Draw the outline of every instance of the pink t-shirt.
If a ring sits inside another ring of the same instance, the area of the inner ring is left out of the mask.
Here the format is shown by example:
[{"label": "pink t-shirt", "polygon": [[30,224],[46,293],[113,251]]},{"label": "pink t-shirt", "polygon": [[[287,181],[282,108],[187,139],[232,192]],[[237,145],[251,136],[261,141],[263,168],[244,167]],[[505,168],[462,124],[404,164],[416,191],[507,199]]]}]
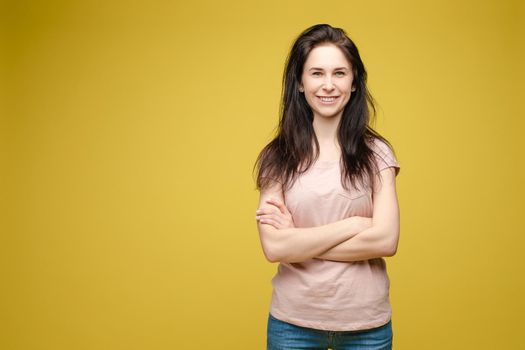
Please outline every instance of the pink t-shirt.
[{"label": "pink t-shirt", "polygon": [[[277,319],[300,326],[323,330],[340,331],[362,330],[382,326],[391,319],[391,308],[389,300],[389,279],[384,258],[377,258],[363,261],[349,262],[340,262],[317,259],[311,259],[301,263],[280,263],[276,275],[272,280],[273,290],[270,312]],[[370,187],[346,190],[342,187],[340,179],[341,173],[339,161],[317,161],[308,171],[300,175],[290,189],[284,193],[286,205],[292,214],[296,227],[309,227],[323,225],[352,216],[372,217],[373,213],[372,191]],[[397,175],[400,169],[399,165],[390,148],[382,141],[376,139],[372,145],[379,170],[395,166]]]}]

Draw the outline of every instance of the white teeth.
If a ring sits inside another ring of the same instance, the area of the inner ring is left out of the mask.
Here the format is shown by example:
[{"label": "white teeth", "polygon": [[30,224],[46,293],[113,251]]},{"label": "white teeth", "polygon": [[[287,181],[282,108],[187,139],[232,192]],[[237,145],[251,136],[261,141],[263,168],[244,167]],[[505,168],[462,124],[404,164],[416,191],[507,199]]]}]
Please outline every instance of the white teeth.
[{"label": "white teeth", "polygon": [[333,102],[335,99],[335,97],[320,97],[321,101],[326,102]]}]

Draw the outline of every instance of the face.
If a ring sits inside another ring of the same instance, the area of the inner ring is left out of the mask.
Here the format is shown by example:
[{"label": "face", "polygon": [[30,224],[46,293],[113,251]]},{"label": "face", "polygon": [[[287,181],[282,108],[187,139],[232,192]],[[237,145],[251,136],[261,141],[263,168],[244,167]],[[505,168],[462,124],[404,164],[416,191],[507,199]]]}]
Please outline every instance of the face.
[{"label": "face", "polygon": [[310,52],[304,65],[299,89],[304,93],[307,102],[312,109],[314,114],[314,118],[340,118],[344,109],[350,98],[352,91],[356,91],[353,87],[353,75],[351,65],[339,48],[332,44],[325,44],[327,45],[317,46]]}]

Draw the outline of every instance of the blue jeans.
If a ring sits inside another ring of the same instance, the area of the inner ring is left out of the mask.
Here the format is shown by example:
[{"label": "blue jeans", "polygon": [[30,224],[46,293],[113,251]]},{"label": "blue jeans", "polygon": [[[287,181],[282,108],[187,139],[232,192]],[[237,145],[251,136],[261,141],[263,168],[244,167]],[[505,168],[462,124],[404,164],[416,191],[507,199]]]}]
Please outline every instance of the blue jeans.
[{"label": "blue jeans", "polygon": [[384,325],[376,328],[360,331],[327,331],[297,326],[277,319],[270,314],[268,319],[267,338],[267,350],[287,350],[292,349],[315,350],[324,350],[328,349],[339,350],[391,350],[393,337],[391,321]]}]

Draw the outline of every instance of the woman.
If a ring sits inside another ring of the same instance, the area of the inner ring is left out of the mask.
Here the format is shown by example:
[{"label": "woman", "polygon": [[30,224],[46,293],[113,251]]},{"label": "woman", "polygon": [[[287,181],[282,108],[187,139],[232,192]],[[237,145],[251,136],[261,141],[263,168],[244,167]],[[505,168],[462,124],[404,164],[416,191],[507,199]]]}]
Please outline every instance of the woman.
[{"label": "woman", "polygon": [[268,349],[392,349],[391,309],[389,301],[389,284],[384,257],[395,255],[399,236],[399,210],[394,180],[400,169],[389,143],[369,126],[369,107],[375,112],[373,100],[366,86],[367,75],[356,46],[342,29],[322,24],[310,27],[297,38],[288,57],[284,75],[281,114],[277,136],[261,151],[257,160],[257,186],[260,191],[260,200],[256,215],[262,247],[267,260],[279,263],[278,272],[272,281],[273,292],[268,323]]}]

